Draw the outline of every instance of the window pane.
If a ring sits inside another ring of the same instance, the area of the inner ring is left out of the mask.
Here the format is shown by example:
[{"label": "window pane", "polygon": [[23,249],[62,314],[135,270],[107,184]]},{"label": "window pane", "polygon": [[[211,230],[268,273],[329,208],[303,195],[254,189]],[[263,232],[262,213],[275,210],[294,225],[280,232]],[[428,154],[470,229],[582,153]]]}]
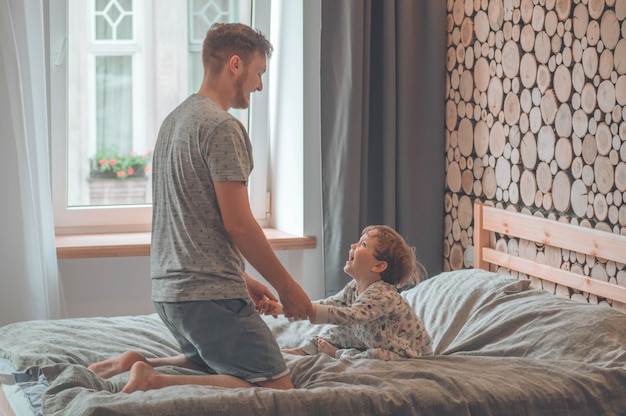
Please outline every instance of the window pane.
[{"label": "window pane", "polygon": [[[137,111],[143,88],[139,82],[146,82],[145,77],[138,81],[137,63],[141,61],[141,44],[128,42],[134,41],[134,13],[132,0],[94,0],[92,8],[83,0],[70,1],[71,16],[68,43],[68,113],[67,170],[67,206],[76,208],[97,205],[144,204],[151,203],[149,170],[150,156],[149,152],[153,141],[141,136],[142,129],[137,127],[146,117]],[[91,26],[82,22],[92,22]],[[91,32],[93,36],[85,36]]]},{"label": "window pane", "polygon": [[104,10],[110,2],[110,0],[96,0],[95,3],[95,11],[98,12],[103,12]]},{"label": "window pane", "polygon": [[133,20],[132,15],[127,15],[122,17],[117,28],[117,39],[129,40],[133,39],[133,25],[132,27]]},{"label": "window pane", "polygon": [[95,21],[96,39],[101,40],[109,40],[113,39],[113,28],[104,16],[95,16]]},{"label": "window pane", "polygon": [[118,3],[123,10],[128,11],[132,11],[133,7],[133,0],[118,0]]},{"label": "window pane", "polygon": [[98,56],[96,60],[96,132],[97,150],[102,150],[108,148],[115,148],[122,152],[132,151],[132,130],[133,125],[132,96],[132,56]]},{"label": "window pane", "polygon": [[203,76],[203,68],[201,62],[201,52],[197,51],[190,51],[188,57],[189,55],[188,64],[189,71],[188,90],[189,94],[195,93],[199,88],[202,82]]}]

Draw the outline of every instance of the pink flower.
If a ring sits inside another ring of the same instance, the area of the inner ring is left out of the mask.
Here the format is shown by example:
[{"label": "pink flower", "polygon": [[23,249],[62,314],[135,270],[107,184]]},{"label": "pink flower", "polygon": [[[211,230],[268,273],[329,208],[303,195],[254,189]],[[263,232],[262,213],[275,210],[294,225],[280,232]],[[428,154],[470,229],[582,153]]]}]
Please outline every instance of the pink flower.
[{"label": "pink flower", "polygon": [[123,171],[118,171],[117,174],[118,177],[122,177],[125,176],[125,172]]},{"label": "pink flower", "polygon": [[127,173],[130,177],[131,176],[134,174],[134,170],[133,168],[129,168],[127,171]]},{"label": "pink flower", "polygon": [[100,160],[99,163],[100,166],[104,166],[107,165],[108,161],[107,163],[107,160]]}]

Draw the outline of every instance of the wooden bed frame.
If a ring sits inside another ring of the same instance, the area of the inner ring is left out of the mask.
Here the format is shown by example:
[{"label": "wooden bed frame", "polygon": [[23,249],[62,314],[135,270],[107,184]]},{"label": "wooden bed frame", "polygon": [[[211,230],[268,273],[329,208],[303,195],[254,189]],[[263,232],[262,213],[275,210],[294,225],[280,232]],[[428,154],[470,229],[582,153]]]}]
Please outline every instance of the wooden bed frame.
[{"label": "wooden bed frame", "polygon": [[499,266],[604,298],[626,304],[626,287],[598,280],[569,271],[538,263],[495,250],[490,245],[490,231],[513,237],[614,261],[622,264],[626,263],[626,236],[555,221],[487,206],[477,202],[474,206],[474,268],[489,270],[490,263]]}]

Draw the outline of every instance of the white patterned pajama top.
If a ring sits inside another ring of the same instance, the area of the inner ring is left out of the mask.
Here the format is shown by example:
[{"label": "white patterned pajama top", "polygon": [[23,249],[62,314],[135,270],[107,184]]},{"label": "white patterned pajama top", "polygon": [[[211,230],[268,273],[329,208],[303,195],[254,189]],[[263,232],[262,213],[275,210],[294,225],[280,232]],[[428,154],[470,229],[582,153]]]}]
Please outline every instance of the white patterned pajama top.
[{"label": "white patterned pajama top", "polygon": [[432,354],[432,339],[426,330],[422,321],[394,286],[381,280],[372,284],[361,294],[357,294],[356,282],[352,280],[338,293],[330,297],[312,302],[316,305],[316,324],[328,323],[337,325],[326,330],[301,349],[310,354],[317,353],[316,338],[322,338],[339,349],[335,357],[370,358],[386,360],[394,360],[406,358],[415,358]]}]

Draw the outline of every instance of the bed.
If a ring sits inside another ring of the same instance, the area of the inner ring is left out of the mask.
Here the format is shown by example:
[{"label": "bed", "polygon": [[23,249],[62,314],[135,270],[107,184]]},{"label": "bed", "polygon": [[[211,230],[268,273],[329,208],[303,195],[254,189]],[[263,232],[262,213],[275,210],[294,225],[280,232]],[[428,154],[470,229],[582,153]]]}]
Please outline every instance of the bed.
[{"label": "bed", "polygon": [[[258,388],[232,390],[191,385],[129,394],[118,393],[125,383],[127,373],[103,380],[86,369],[88,364],[134,348],[151,357],[178,354],[176,344],[156,315],[20,322],[0,328],[0,415],[37,415],[469,415],[626,415],[626,315],[622,312],[626,299],[626,290],[616,282],[581,276],[564,266],[556,267],[504,252],[496,241],[507,236],[536,242],[540,248],[558,245],[568,254],[573,249],[623,269],[626,258],[626,237],[478,204],[474,216],[474,269],[444,272],[403,293],[433,336],[435,355],[418,359],[395,361],[335,359],[323,354],[304,357],[285,355],[296,389],[284,392]],[[300,340],[320,330],[305,322],[289,322],[282,318],[265,317],[282,347],[296,347]],[[568,288],[569,293],[586,294],[601,305],[575,301],[543,290],[536,279]],[[181,368],[168,367],[161,370],[170,373],[194,373]]]}]

